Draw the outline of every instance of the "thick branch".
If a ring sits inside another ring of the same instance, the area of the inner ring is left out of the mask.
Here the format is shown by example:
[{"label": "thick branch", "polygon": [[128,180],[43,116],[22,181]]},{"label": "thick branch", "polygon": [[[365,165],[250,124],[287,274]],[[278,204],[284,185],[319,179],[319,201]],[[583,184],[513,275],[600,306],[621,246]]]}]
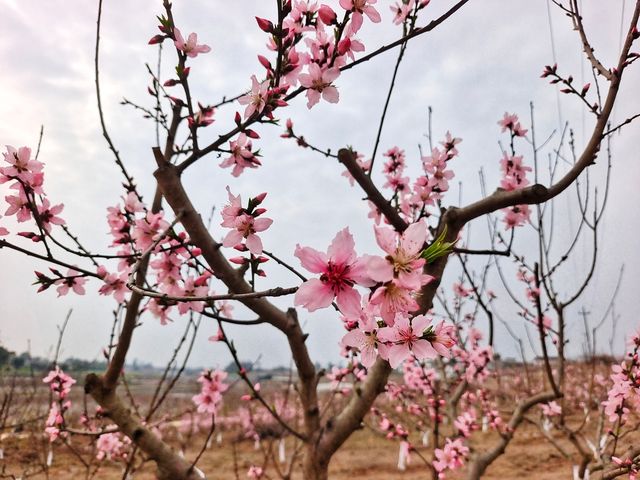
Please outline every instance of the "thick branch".
[{"label": "thick branch", "polygon": [[116,395],[114,389],[105,389],[101,378],[94,374],[89,374],[86,379],[85,391],[93,397],[102,407],[108,417],[112,419],[122,433],[132,439],[135,444],[155,461],[158,467],[158,479],[163,480],[173,480],[177,479],[192,480],[206,478],[204,474],[175,452],[155,434],[134,417],[131,412]]},{"label": "thick branch", "polygon": [[384,198],[371,179],[358,164],[356,160],[356,154],[352,151],[344,148],[339,150],[338,155],[338,161],[344,165],[355,180],[367,195],[367,197],[387,219],[392,226],[399,232],[404,231],[408,226],[388,200]]},{"label": "thick branch", "polygon": [[489,465],[504,452],[512,439],[516,430],[525,418],[525,414],[536,405],[554,400],[558,396],[552,392],[543,392],[519,403],[510,420],[504,432],[497,443],[489,450],[477,456],[469,465],[468,480],[479,480]]},{"label": "thick branch", "polygon": [[617,97],[622,76],[625,68],[627,57],[633,41],[633,27],[637,24],[640,11],[640,2],[637,2],[629,31],[623,48],[620,54],[618,65],[612,76],[606,99],[590,138],[582,154],[570,170],[557,182],[548,188],[542,185],[537,184],[521,189],[510,191],[499,189],[491,195],[465,207],[456,210],[456,222],[462,225],[478,217],[506,207],[522,204],[537,204],[550,200],[561,193],[572,184],[586,168],[594,163],[600,148],[601,142]]},{"label": "thick branch", "polygon": [[180,212],[180,222],[194,244],[201,249],[203,258],[232,293],[248,308],[257,314],[260,318],[276,327],[286,335],[298,373],[300,383],[299,390],[301,401],[305,410],[305,425],[308,433],[316,431],[319,423],[315,368],[306,348],[306,335],[303,333],[294,310],[282,311],[265,298],[255,297],[250,286],[244,279],[240,272],[231,266],[220,250],[220,244],[213,239],[201,217],[195,209],[181,182],[178,169],[166,161],[159,149],[154,147],[153,151],[159,167],[154,174],[167,202],[176,215]]}]

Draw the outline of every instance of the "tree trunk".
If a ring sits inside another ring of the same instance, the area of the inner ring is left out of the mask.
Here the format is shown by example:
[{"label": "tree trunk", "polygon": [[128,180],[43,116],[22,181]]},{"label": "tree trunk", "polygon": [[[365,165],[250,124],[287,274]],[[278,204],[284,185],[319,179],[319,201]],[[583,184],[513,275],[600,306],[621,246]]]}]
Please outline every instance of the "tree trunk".
[{"label": "tree trunk", "polygon": [[318,454],[317,447],[315,442],[309,442],[305,447],[305,451],[303,463],[303,468],[304,480],[328,480],[328,470],[329,460],[321,459]]}]

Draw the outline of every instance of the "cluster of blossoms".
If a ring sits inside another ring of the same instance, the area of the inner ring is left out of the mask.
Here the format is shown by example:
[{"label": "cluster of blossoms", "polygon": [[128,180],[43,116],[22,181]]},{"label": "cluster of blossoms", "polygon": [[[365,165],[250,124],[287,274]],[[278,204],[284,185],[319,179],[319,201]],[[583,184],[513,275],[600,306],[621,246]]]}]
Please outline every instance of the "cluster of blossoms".
[{"label": "cluster of blossoms", "polygon": [[[44,164],[31,156],[33,151],[28,147],[24,146],[17,149],[7,145],[3,155],[6,166],[0,166],[0,184],[9,183],[9,188],[13,193],[4,197],[8,207],[3,214],[8,217],[14,217],[18,223],[33,221],[36,230],[16,232],[19,236],[29,239],[34,242],[47,242],[47,236],[51,236],[53,225],[63,226],[66,222],[59,216],[63,210],[63,204],[52,205],[43,189],[44,179]],[[56,284],[59,296],[66,295],[70,289],[82,296],[85,292],[83,285],[86,281],[85,275],[69,268],[65,275],[56,269],[50,268],[53,277],[40,272],[35,272],[37,277],[36,283],[40,285],[38,292],[43,291]],[[6,227],[0,226],[0,236],[7,236],[10,232]]]},{"label": "cluster of blossoms", "polygon": [[[529,185],[529,181],[526,177],[527,173],[533,169],[523,164],[523,156],[515,156],[513,145],[514,138],[519,137],[525,137],[528,130],[522,128],[516,114],[509,114],[505,112],[503,119],[497,123],[501,126],[502,132],[509,131],[511,142],[511,154],[504,152],[503,157],[500,162],[502,177],[500,185],[503,190],[510,191],[523,188]],[[504,217],[505,229],[510,229],[524,225],[529,220],[530,212],[530,208],[528,204],[523,204],[503,209]]]},{"label": "cluster of blossoms", "polygon": [[469,449],[463,442],[463,438],[458,438],[454,440],[447,438],[445,444],[442,449],[438,448],[434,452],[436,459],[433,463],[433,466],[438,474],[438,478],[442,479],[446,478],[445,473],[446,470],[455,470],[462,467],[469,453]]},{"label": "cluster of blossoms", "polygon": [[[305,269],[321,276],[307,280],[301,285],[293,302],[312,311],[330,306],[334,300],[343,315],[348,332],[342,341],[343,346],[358,349],[361,353],[361,362],[366,367],[370,367],[378,356],[388,360],[394,368],[411,355],[421,359],[446,355],[455,342],[452,326],[446,326],[443,322],[434,326],[426,316],[421,315],[411,318],[408,314],[419,309],[416,296],[421,288],[434,279],[421,271],[425,261],[421,255],[427,236],[426,223],[420,222],[410,225],[401,236],[386,227],[375,227],[376,238],[380,247],[387,253],[386,257],[369,256],[357,257],[354,241],[347,227],[338,233],[325,253],[306,247],[297,246],[295,254]],[[368,296],[363,299],[355,285],[370,288]]]},{"label": "cluster of blossoms", "polygon": [[[540,289],[536,284],[535,274],[531,273],[522,265],[517,272],[517,280],[525,284],[525,293],[528,300],[531,304],[531,309],[524,307],[520,314],[523,318],[531,323],[535,328],[540,329],[546,335],[552,331],[553,319],[548,315],[543,312],[541,316],[537,314],[537,303],[540,302]],[[555,336],[551,341],[556,342]]]},{"label": "cluster of blossoms", "polygon": [[[247,168],[256,168],[260,165],[259,152],[254,150],[250,139],[258,139],[259,135],[247,126],[252,122],[274,121],[273,113],[277,108],[287,107],[287,92],[292,88],[300,87],[306,90],[307,106],[310,109],[322,100],[331,103],[339,102],[339,93],[335,83],[340,75],[341,68],[355,60],[355,54],[365,51],[365,46],[356,36],[363,26],[365,18],[374,23],[381,23],[381,17],[375,6],[378,0],[340,0],[339,5],[343,11],[340,16],[332,7],[307,0],[284,2],[281,21],[276,24],[268,19],[256,17],[258,27],[268,35],[267,48],[278,58],[276,63],[263,55],[258,55],[258,61],[265,70],[264,80],[252,74],[250,90],[237,100],[244,108],[244,114],[235,113],[238,136],[230,141],[229,149],[230,155],[219,165],[224,168],[231,167],[233,176],[238,176]],[[197,45],[197,36],[193,32],[186,43],[178,29],[161,16],[160,34],[152,38],[150,43],[154,44],[171,38],[181,55],[191,57],[210,51],[208,45]],[[393,23],[406,25],[424,8],[429,4],[429,0],[403,0],[391,9],[394,14]],[[207,107],[200,110],[200,117],[190,120],[191,128],[208,125],[212,122],[213,109]],[[170,80],[166,86],[172,86],[183,82],[188,74],[189,67],[178,68],[180,79]],[[173,101],[185,102],[172,97]]]},{"label": "cluster of blossoms", "polygon": [[555,401],[551,401],[551,402],[541,405],[542,415],[548,418],[561,415],[562,413],[562,409],[560,405]]},{"label": "cluster of blossoms", "polygon": [[223,221],[220,226],[230,229],[223,241],[223,246],[228,247],[233,247],[240,251],[248,250],[253,255],[258,256],[262,254],[263,247],[262,242],[257,233],[264,231],[269,228],[273,220],[265,217],[257,218],[266,212],[266,209],[258,207],[263,201],[267,194],[263,193],[255,197],[249,199],[247,207],[243,209],[240,195],[234,196],[227,186],[229,202],[222,210]]},{"label": "cluster of blossoms", "polygon": [[[488,391],[482,387],[490,373],[487,366],[494,356],[491,347],[480,345],[482,334],[471,326],[465,342],[451,349],[452,359],[444,359],[442,366],[445,373],[444,380],[438,371],[425,362],[414,359],[403,363],[403,383],[388,382],[386,391],[390,407],[390,413],[382,412],[379,407],[371,410],[379,419],[379,427],[387,438],[406,442],[406,453],[399,452],[399,469],[413,447],[410,438],[413,430],[421,434],[423,446],[428,446],[431,432],[442,432],[441,426],[451,421],[454,434],[447,438],[443,446],[436,445],[433,465],[440,478],[444,478],[447,471],[462,468],[469,452],[468,440],[474,431],[491,429],[503,434],[507,427]],[[478,388],[466,391],[449,406],[448,401],[460,394],[453,393],[463,386],[467,388],[477,384]],[[402,420],[394,421],[391,415],[401,415]],[[459,412],[456,417],[451,416],[454,412]]]},{"label": "cluster of blossoms", "polygon": [[[50,233],[53,225],[64,225],[65,221],[58,216],[63,210],[63,204],[52,206],[43,189],[44,178],[43,163],[32,157],[31,149],[27,147],[16,148],[6,145],[7,151],[3,153],[4,161],[7,165],[0,167],[0,184],[10,183],[9,188],[14,192],[10,195],[4,196],[9,208],[4,212],[4,216],[15,216],[18,223],[22,223],[34,219],[39,232],[18,232],[18,235],[28,238],[35,242],[42,241],[45,235]],[[0,230],[0,236],[8,235],[9,231],[3,226]]]},{"label": "cluster of blossoms", "polygon": [[[447,131],[444,141],[440,142],[440,147],[434,147],[429,155],[423,156],[421,160],[423,172],[411,185],[411,178],[405,175],[406,165],[406,156],[404,150],[394,146],[382,155],[387,159],[383,165],[383,173],[386,180],[383,187],[392,191],[392,199],[400,214],[410,224],[430,215],[428,208],[437,204],[449,189],[449,182],[454,176],[454,172],[448,168],[448,162],[460,154],[456,147],[462,140],[453,136]],[[370,202],[371,211],[369,217],[379,224],[382,218],[380,213],[374,205]],[[363,156],[358,156],[358,162],[364,172],[369,172],[371,161],[364,161]],[[349,180],[353,186],[351,175],[345,173]]]},{"label": "cluster of blossoms", "polygon": [[228,385],[224,382],[228,373],[218,370],[213,371],[209,370],[204,370],[198,379],[198,382],[201,383],[201,392],[192,398],[193,402],[197,405],[197,412],[212,415],[216,415],[222,402],[224,392],[228,389]]},{"label": "cluster of blossoms", "polygon": [[[162,211],[154,213],[147,209],[136,192],[131,191],[123,198],[123,202],[107,209],[107,221],[111,237],[111,247],[117,249],[113,257],[119,259],[114,270],[110,270],[104,265],[99,265],[93,273],[87,270],[68,268],[66,272],[50,267],[50,273],[35,272],[39,293],[55,285],[59,297],[70,292],[80,295],[86,294],[85,285],[89,275],[103,281],[98,290],[101,295],[111,296],[119,303],[124,302],[129,292],[128,283],[133,266],[143,253],[150,253],[149,269],[156,276],[156,281],[152,286],[169,297],[206,296],[209,292],[208,284],[214,273],[197,260],[202,251],[192,246],[185,232],[176,233],[165,219]],[[19,232],[20,236],[46,244],[52,233],[52,225],[64,225],[64,221],[57,216],[62,209],[62,204],[52,208],[43,190],[44,172],[42,163],[32,158],[31,150],[27,147],[16,148],[8,146],[3,158],[7,165],[0,167],[0,183],[8,183],[15,194],[4,197],[9,206],[4,215],[15,216],[18,223],[33,221],[38,231]],[[257,254],[262,253],[262,244],[256,233],[268,228],[272,220],[258,217],[266,210],[257,207],[264,200],[265,194],[250,200],[248,209],[236,208],[235,202],[241,199],[230,194],[230,204],[223,213],[223,226],[233,228],[225,240],[226,244]],[[175,302],[161,298],[151,298],[146,305],[146,309],[166,324],[172,309],[176,308],[180,315],[190,311],[201,312],[206,304],[201,301],[189,301]],[[265,256],[251,257],[256,266],[254,272],[261,276],[265,274],[257,265],[266,261]],[[230,307],[225,301],[215,305],[217,310],[230,316]],[[0,236],[9,234],[8,228],[0,227]],[[196,273],[189,275],[183,273],[187,268]]]},{"label": "cluster of blossoms", "polygon": [[441,379],[435,369],[427,367],[424,362],[414,361],[403,362],[403,384],[397,384],[391,381],[387,387],[387,395],[394,405],[404,405],[404,411],[412,417],[416,428],[427,434],[429,420],[432,426],[443,423],[445,402],[438,387]]},{"label": "cluster of blossoms", "polygon": [[612,385],[607,395],[607,399],[603,403],[605,415],[608,417],[610,422],[621,425],[627,422],[632,414],[637,416],[640,411],[640,361],[639,357],[640,343],[640,335],[636,335],[631,339],[632,347],[625,360],[619,365],[614,365],[612,368],[613,373],[611,375]]},{"label": "cluster of blossoms", "polygon": [[[104,283],[99,290],[100,295],[111,295],[119,302],[123,301],[128,291],[127,283],[134,262],[142,253],[151,253],[149,265],[150,271],[154,273],[156,278],[155,288],[160,292],[172,297],[193,296],[206,296],[209,292],[208,284],[213,272],[205,269],[197,276],[183,274],[183,267],[194,267],[201,253],[200,249],[191,246],[188,238],[184,232],[176,233],[165,219],[162,211],[155,213],[147,210],[135,193],[131,192],[123,199],[123,206],[119,204],[108,208],[107,220],[112,238],[111,246],[118,249],[117,253],[121,258],[117,265],[117,272],[109,272],[105,266],[99,266],[97,273]],[[150,298],[145,308],[159,319],[162,324],[168,323],[170,311],[176,306],[165,299]],[[201,312],[205,306],[204,302],[198,301],[178,302],[176,309],[181,315],[190,311]]]},{"label": "cluster of blossoms", "polygon": [[482,383],[489,375],[488,365],[493,358],[493,350],[491,346],[481,344],[482,334],[480,331],[474,328],[470,328],[465,348],[454,347],[452,354],[456,361],[452,367],[459,376],[463,377],[469,382],[475,381]]},{"label": "cluster of blossoms", "polygon": [[57,365],[53,371],[52,369],[42,381],[48,385],[52,394],[52,402],[46,422],[45,432],[49,435],[50,442],[54,441],[60,436],[64,436],[67,434],[64,430],[65,422],[64,415],[71,407],[71,402],[68,398],[72,385],[77,381],[67,374],[65,374]]},{"label": "cluster of blossoms", "polygon": [[624,459],[614,456],[612,458],[613,463],[614,463],[620,467],[628,470],[629,480],[637,480],[640,476],[640,465],[631,458],[624,458]]},{"label": "cluster of blossoms", "polygon": [[332,391],[347,395],[351,390],[351,385],[346,384],[345,379],[350,378],[354,384],[363,381],[366,377],[366,369],[363,364],[354,359],[345,367],[334,366],[326,375],[327,379],[332,383],[330,384]]},{"label": "cluster of blossoms", "polygon": [[131,442],[130,438],[119,433],[113,432],[100,435],[96,443],[96,448],[98,452],[95,457],[99,460],[107,459],[108,460],[122,460],[124,461],[128,459]]}]

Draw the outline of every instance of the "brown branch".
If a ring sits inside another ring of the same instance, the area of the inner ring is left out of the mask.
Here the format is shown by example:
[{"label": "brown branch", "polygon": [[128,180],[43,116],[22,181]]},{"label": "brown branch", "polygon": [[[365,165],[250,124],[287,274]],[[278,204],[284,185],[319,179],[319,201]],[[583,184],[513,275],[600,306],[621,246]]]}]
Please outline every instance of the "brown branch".
[{"label": "brown branch", "polygon": [[507,207],[522,204],[537,204],[550,200],[561,193],[572,184],[586,168],[594,163],[600,148],[601,142],[618,93],[628,53],[634,40],[633,27],[637,24],[640,13],[640,2],[637,2],[627,37],[620,55],[617,68],[611,79],[605,102],[589,140],[582,154],[570,170],[559,180],[548,188],[540,184],[535,184],[526,188],[510,191],[499,189],[491,195],[465,207],[457,209],[453,208],[456,223],[462,225],[482,215]]},{"label": "brown branch", "polygon": [[160,438],[133,416],[131,412],[115,394],[115,390],[105,388],[103,380],[95,374],[88,374],[85,383],[85,391],[93,397],[105,410],[105,414],[117,424],[121,432],[128,436],[142,450],[158,464],[158,479],[163,480],[174,480],[179,479],[192,480],[205,478],[202,473],[191,468],[191,464],[177,454],[164,442]]},{"label": "brown branch", "polygon": [[579,33],[583,47],[584,52],[593,67],[597,71],[608,80],[612,80],[612,73],[602,65],[600,61],[595,57],[594,50],[587,38],[586,35],[579,10],[577,0],[571,0],[572,19],[574,24],[574,27]]},{"label": "brown branch", "polygon": [[[245,281],[241,273],[232,266],[220,251],[220,246],[212,237],[201,217],[195,209],[181,182],[178,168],[167,161],[159,149],[153,148],[158,168],[154,174],[165,198],[174,212],[181,212],[181,223],[194,245],[201,249],[203,258],[233,294],[253,294],[251,286]],[[247,295],[239,300],[266,322],[276,327],[286,335],[297,370],[300,382],[298,390],[303,407],[307,438],[319,429],[319,412],[316,385],[317,381],[315,369],[305,344],[306,336],[302,331],[294,309],[284,312],[271,303],[266,298]]]},{"label": "brown branch", "polygon": [[388,200],[384,198],[371,179],[359,165],[356,160],[356,154],[352,151],[344,148],[339,150],[338,155],[338,161],[344,165],[355,180],[367,195],[367,197],[382,213],[393,227],[399,232],[403,232],[408,226]]},{"label": "brown branch", "polygon": [[146,297],[157,298],[173,302],[184,302],[203,301],[207,302],[221,300],[240,300],[252,298],[270,297],[274,297],[290,295],[297,291],[299,287],[287,287],[289,288],[278,287],[262,291],[243,293],[238,294],[234,293],[204,296],[175,296],[147,289],[128,283],[127,286],[134,292]]},{"label": "brown branch", "polygon": [[552,392],[542,392],[519,403],[512,415],[510,420],[505,430],[496,444],[490,449],[478,455],[470,462],[467,477],[468,480],[479,480],[484,473],[487,467],[498,457],[503,454],[514,435],[516,430],[525,418],[525,415],[533,406],[553,400],[558,397]]}]

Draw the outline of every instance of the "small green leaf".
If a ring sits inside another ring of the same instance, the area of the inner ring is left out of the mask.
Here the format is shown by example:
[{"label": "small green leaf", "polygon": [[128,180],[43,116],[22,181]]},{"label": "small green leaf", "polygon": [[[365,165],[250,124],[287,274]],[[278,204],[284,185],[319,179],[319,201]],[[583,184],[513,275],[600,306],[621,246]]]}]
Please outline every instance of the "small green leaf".
[{"label": "small green leaf", "polygon": [[438,237],[434,241],[431,245],[430,245],[421,253],[421,257],[425,259],[428,264],[443,256],[450,254],[456,242],[445,242],[447,231],[446,225],[445,227]]}]

